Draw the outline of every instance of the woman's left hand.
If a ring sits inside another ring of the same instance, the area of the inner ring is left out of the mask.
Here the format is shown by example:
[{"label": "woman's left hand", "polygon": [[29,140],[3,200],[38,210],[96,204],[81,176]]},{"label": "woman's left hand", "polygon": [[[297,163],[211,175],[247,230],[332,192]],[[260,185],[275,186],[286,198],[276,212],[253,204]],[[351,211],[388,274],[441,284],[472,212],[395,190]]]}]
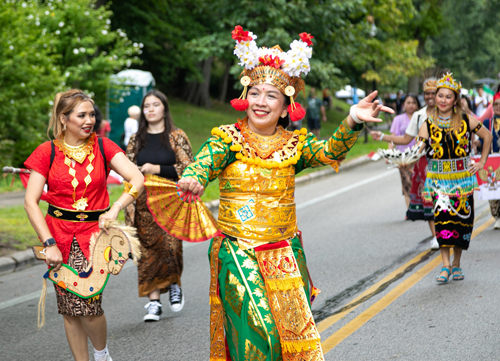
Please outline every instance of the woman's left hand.
[{"label": "woman's left hand", "polygon": [[393,114],[394,110],[388,107],[381,104],[379,100],[375,100],[378,93],[376,90],[367,96],[358,103],[356,107],[356,115],[358,119],[364,122],[382,122],[382,119],[376,118],[381,110],[382,111]]},{"label": "woman's left hand", "polygon": [[478,171],[484,168],[484,163],[481,161],[477,162],[473,163],[475,164],[470,164],[468,168],[468,172],[472,175],[473,175]]},{"label": "woman's left hand", "polygon": [[140,171],[144,174],[149,174],[153,175],[155,174],[159,174],[161,170],[160,165],[156,165],[149,163],[145,163],[144,165],[140,167]]},{"label": "woman's left hand", "polygon": [[116,220],[121,209],[119,205],[120,204],[114,204],[110,209],[99,217],[99,228],[105,232],[106,234],[110,234],[109,233],[107,226],[107,221],[112,221]]}]

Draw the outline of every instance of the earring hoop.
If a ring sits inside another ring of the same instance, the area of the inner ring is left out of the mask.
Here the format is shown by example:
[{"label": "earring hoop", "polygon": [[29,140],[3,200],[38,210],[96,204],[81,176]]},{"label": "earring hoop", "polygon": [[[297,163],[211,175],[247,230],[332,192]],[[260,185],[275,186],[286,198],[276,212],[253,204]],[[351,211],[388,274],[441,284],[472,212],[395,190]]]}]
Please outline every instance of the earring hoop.
[{"label": "earring hoop", "polygon": [[66,129],[66,124],[63,124],[63,131],[67,130]]}]

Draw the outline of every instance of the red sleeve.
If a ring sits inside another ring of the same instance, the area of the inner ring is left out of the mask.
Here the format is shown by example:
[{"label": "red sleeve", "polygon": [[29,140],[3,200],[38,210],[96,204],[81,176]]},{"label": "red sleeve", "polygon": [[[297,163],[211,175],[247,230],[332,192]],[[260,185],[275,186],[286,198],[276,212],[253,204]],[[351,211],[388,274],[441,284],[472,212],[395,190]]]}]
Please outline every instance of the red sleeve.
[{"label": "red sleeve", "polygon": [[108,167],[111,161],[117,153],[121,153],[125,154],[125,153],[118,145],[108,138],[104,137],[103,140],[103,146],[105,154],[106,161],[108,165]]},{"label": "red sleeve", "polygon": [[24,163],[27,168],[35,171],[39,173],[47,179],[50,168],[51,143],[52,142],[45,142],[37,147],[35,150],[28,158]]}]

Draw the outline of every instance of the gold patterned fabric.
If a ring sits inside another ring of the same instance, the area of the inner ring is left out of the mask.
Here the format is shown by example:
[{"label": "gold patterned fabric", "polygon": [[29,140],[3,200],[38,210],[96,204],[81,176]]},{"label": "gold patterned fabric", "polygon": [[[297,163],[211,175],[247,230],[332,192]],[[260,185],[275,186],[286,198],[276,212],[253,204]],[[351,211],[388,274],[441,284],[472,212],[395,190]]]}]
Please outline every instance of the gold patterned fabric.
[{"label": "gold patterned fabric", "polygon": [[229,165],[219,176],[220,192],[220,201],[218,223],[223,233],[256,245],[280,240],[292,237],[296,230],[296,220],[294,196],[295,176],[294,167],[266,169],[258,166],[245,164],[240,161],[236,161]]},{"label": "gold patterned fabric", "polygon": [[179,196],[176,183],[159,176],[153,175],[145,175],[145,179],[144,184],[146,188],[147,196],[147,203],[156,222],[166,231],[171,235],[185,241],[194,242],[202,242],[212,238],[219,232],[216,221],[211,213],[202,201],[198,198],[190,203],[183,201]]}]

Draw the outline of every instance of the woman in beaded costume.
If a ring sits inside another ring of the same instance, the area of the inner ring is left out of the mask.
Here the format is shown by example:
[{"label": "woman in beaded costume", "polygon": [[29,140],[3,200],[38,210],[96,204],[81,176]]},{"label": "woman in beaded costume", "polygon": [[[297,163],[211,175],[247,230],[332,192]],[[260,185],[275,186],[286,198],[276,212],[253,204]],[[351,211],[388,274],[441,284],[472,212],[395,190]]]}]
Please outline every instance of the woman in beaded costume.
[{"label": "woman in beaded costume", "polygon": [[[107,138],[102,139],[97,136],[93,129],[95,122],[95,113],[92,100],[80,90],[75,89],[57,94],[54,101],[53,110],[49,126],[55,138],[53,142],[46,142],[37,147],[24,164],[31,172],[25,197],[25,208],[31,223],[46,248],[46,263],[58,272],[63,262],[79,272],[88,271],[91,239],[103,229],[107,232],[104,225],[105,220],[115,220],[122,208],[132,203],[143,189],[143,177],[135,165],[128,160],[120,147]],[[54,284],[59,314],[63,315],[65,332],[72,353],[76,361],[89,361],[88,338],[93,343],[95,361],[112,361],[107,349],[107,323],[101,306],[102,294],[92,298],[82,298]],[[127,191],[110,207],[106,181],[110,169],[113,169],[129,182]],[[48,186],[46,200],[49,204],[47,215],[44,218],[39,203],[46,182]],[[55,355],[53,359],[61,359]]]},{"label": "woman in beaded costume", "polygon": [[[438,81],[436,97],[436,110],[424,123],[419,131],[419,139],[423,141],[429,163],[425,184],[424,197],[427,201],[433,201],[436,236],[439,243],[443,264],[441,272],[436,279],[439,284],[447,283],[450,277],[454,280],[464,280],[464,274],[460,266],[462,251],[468,249],[474,224],[474,204],[473,191],[478,188],[475,173],[483,168],[488,156],[492,139],[491,133],[474,118],[471,118],[461,112],[459,93],[461,87],[448,72]],[[479,162],[471,164],[470,155],[473,132],[483,139],[485,145]],[[450,248],[454,248],[454,257],[452,266],[450,262]]]},{"label": "woman in beaded costume", "polygon": [[309,72],[309,58],[312,52],[312,36],[303,32],[291,45],[291,50],[286,53],[279,48],[257,48],[254,35],[237,25],[232,34],[236,42],[235,53],[245,67],[241,80],[244,90],[241,97],[230,102],[237,110],[246,111],[247,117],[234,124],[213,128],[212,136],[201,148],[192,164],[186,168],[177,186],[200,196],[209,182],[219,177],[220,189],[219,225],[223,235],[212,239],[209,251],[211,270],[210,299],[211,306],[210,335],[211,341],[210,360],[269,360],[324,360],[320,339],[311,311],[310,304],[315,295],[308,273],[300,232],[297,228],[294,195],[295,174],[306,168],[329,165],[335,168],[355,143],[365,121],[382,121],[375,118],[380,111],[392,111],[375,101],[376,91],[351,108],[351,113],[340,125],[328,141],[320,141],[304,129],[291,132],[285,130],[290,118],[295,121],[306,115],[300,105],[294,102],[294,96],[305,86],[300,74]]}]

